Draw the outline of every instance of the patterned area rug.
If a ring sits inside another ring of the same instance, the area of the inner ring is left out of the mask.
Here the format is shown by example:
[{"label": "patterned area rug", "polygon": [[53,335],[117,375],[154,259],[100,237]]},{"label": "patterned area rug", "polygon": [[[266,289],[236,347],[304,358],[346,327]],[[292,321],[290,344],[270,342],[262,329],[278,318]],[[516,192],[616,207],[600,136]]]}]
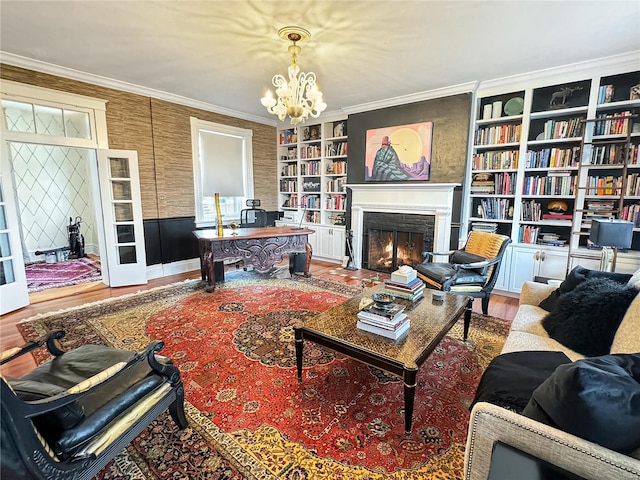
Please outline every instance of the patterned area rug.
[{"label": "patterned area rug", "polygon": [[189,282],[57,313],[38,316],[18,325],[27,340],[58,327],[67,331],[66,348],[89,342],[140,350],[151,337],[165,341],[164,353],[180,367],[185,386],[190,427],[180,433],[167,415],[160,417],[100,474],[99,479],[240,478],[285,478],[296,479],[461,478],[469,413],[468,409],[484,367],[499,353],[510,325],[504,320],[474,314],[468,343],[462,342],[462,321],[454,328],[419,370],[412,434],[404,434],[402,381],[381,371],[307,343],[305,350],[303,383],[296,383],[293,325],[308,315],[325,310],[357,292],[350,286],[315,279],[269,280],[241,271],[228,274],[226,283],[212,294],[205,293],[200,282]]},{"label": "patterned area rug", "polygon": [[73,259],[63,262],[47,263],[43,261],[29,264],[25,266],[28,289],[29,293],[39,292],[51,288],[55,288],[97,281],[101,279],[101,270],[99,261],[95,261],[88,257]]}]

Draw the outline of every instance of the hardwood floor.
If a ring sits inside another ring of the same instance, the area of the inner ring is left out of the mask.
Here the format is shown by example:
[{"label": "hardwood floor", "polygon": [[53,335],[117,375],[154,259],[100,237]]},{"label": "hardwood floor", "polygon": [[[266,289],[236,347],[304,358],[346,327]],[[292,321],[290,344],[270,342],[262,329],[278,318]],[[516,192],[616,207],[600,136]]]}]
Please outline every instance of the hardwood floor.
[{"label": "hardwood floor", "polygon": [[[189,279],[196,279],[201,276],[198,270],[152,280],[145,285],[111,288],[99,282],[45,291],[30,295],[31,305],[5,315],[0,318],[0,352],[16,346],[20,346],[25,343],[16,326],[18,322],[36,315],[137,292]],[[390,275],[366,270],[349,271],[344,269],[338,264],[314,260],[311,265],[311,275],[324,279],[358,286],[375,280],[382,281]],[[493,294],[488,310],[490,315],[510,320],[514,318],[518,305],[518,299]],[[31,355],[25,355],[0,368],[0,373],[10,376],[19,376],[31,370],[36,365]],[[481,313],[480,299],[474,302],[474,311]]]}]

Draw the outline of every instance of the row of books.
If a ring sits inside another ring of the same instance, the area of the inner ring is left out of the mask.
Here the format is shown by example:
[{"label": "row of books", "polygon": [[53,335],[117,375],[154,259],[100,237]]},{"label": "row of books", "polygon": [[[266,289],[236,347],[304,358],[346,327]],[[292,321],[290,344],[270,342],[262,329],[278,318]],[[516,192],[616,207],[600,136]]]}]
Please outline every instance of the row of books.
[{"label": "row of books", "polygon": [[335,160],[328,163],[327,162],[326,171],[327,174],[346,174],[347,168],[347,162],[343,160]]},{"label": "row of books", "polygon": [[335,195],[330,195],[326,197],[325,204],[325,208],[328,210],[345,210],[346,204],[346,197],[343,195],[337,195],[333,194]]},{"label": "row of books", "polygon": [[536,244],[539,232],[539,227],[525,226],[521,226],[520,228],[518,241],[521,243],[532,244]]},{"label": "row of books", "polygon": [[314,161],[310,161],[300,164],[301,175],[320,175],[320,161],[315,159]]},{"label": "row of books", "polygon": [[521,124],[509,124],[505,125],[502,125],[480,128],[475,132],[474,145],[489,145],[498,144],[515,143],[520,141],[521,131],[522,127]]},{"label": "row of books", "polygon": [[620,195],[622,188],[622,176],[604,175],[606,176],[590,176],[587,181],[587,195],[594,195],[598,196],[605,195]]},{"label": "row of books", "polygon": [[563,174],[559,174],[562,172],[549,172],[547,176],[532,176],[526,177],[523,187],[523,194],[528,195],[573,195],[577,177],[573,176],[569,173]]},{"label": "row of books", "polygon": [[347,181],[346,177],[338,177],[330,179],[326,183],[326,191],[329,192],[340,193],[344,192],[346,187]]},{"label": "row of books", "polygon": [[492,174],[478,174],[473,177],[470,189],[471,194],[489,194],[510,195],[515,192],[516,174],[507,172],[500,172]]},{"label": "row of books", "polygon": [[507,220],[512,218],[512,213],[511,202],[509,199],[499,198],[489,198],[485,199],[482,199],[477,207],[477,214],[479,218],[498,220]]},{"label": "row of books", "polygon": [[348,145],[346,141],[344,142],[339,142],[331,143],[327,144],[326,149],[326,156],[342,156],[348,154]]},{"label": "row of books", "polygon": [[301,147],[300,150],[300,154],[302,159],[318,158],[321,154],[321,150],[319,146],[313,145],[307,145],[309,146]]},{"label": "row of books", "polygon": [[547,120],[544,124],[541,138],[535,138],[541,140],[560,139],[578,137],[582,136],[583,123],[581,118],[577,117],[567,120]]},{"label": "row of books", "polygon": [[607,85],[600,85],[598,92],[598,104],[609,103],[613,101],[615,88],[611,83]]},{"label": "row of books", "polygon": [[622,210],[621,215],[621,219],[633,222],[636,228],[640,227],[640,204],[633,204],[631,205],[625,205]]},{"label": "row of books", "polygon": [[594,130],[594,135],[626,135],[631,130],[633,122],[631,118],[619,118],[622,117],[629,117],[634,114],[630,110],[613,114],[597,114]]},{"label": "row of books", "polygon": [[298,186],[298,180],[296,179],[281,179],[280,182],[280,191],[283,192],[297,192]]},{"label": "row of books", "polygon": [[571,148],[546,148],[538,151],[530,150],[527,153],[526,161],[525,165],[527,168],[572,167],[578,165],[580,160],[580,146],[576,146]]},{"label": "row of books", "polygon": [[284,145],[294,143],[298,142],[297,141],[297,135],[295,131],[296,130],[290,129],[288,130],[284,130],[279,133],[279,143],[280,145]]},{"label": "row of books", "polygon": [[473,156],[473,170],[511,169],[516,170],[518,166],[519,150],[504,150],[502,151],[491,151],[478,153]]},{"label": "row of books", "polygon": [[594,146],[592,150],[591,161],[591,165],[620,165],[624,163],[624,157],[625,145],[617,144],[608,144],[606,145],[602,145]]},{"label": "row of books", "polygon": [[293,163],[294,164],[286,164],[282,166],[281,172],[281,176],[296,176],[297,174],[297,164]]},{"label": "row of books", "polygon": [[410,327],[410,320],[404,311],[405,307],[396,303],[392,303],[383,308],[378,307],[375,303],[372,303],[362,309],[357,315],[357,328],[362,330],[389,338],[395,340],[399,339]]},{"label": "row of books", "polygon": [[541,204],[533,200],[528,201],[523,201],[521,204],[521,219],[525,221],[540,221],[542,213]]}]

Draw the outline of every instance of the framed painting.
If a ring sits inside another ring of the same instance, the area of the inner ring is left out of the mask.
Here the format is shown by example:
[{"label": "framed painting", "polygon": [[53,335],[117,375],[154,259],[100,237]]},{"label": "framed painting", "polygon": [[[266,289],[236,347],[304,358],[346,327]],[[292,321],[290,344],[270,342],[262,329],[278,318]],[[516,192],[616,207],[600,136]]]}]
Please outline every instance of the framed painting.
[{"label": "framed painting", "polygon": [[432,143],[433,121],[405,125],[366,130],[365,171],[365,181],[389,182],[394,181],[426,181],[430,179],[430,171]]}]

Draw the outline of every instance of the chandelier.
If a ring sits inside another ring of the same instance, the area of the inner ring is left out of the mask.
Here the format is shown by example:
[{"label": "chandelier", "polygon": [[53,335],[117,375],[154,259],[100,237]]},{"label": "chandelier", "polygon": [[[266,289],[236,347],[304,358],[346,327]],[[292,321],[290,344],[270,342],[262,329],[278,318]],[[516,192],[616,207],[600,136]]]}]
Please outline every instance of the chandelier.
[{"label": "chandelier", "polygon": [[302,49],[295,43],[308,40],[311,36],[308,31],[299,27],[284,27],[278,31],[278,35],[283,39],[291,41],[292,45],[288,47],[288,51],[291,55],[292,62],[288,69],[288,80],[282,75],[278,74],[274,75],[272,82],[276,89],[277,101],[269,90],[261,100],[262,105],[272,114],[277,115],[280,121],[284,121],[287,115],[291,118],[291,125],[296,125],[306,120],[309,116],[316,118],[326,109],[327,104],[323,102],[323,94],[319,90],[316,83],[316,75],[312,72],[307,73],[301,72],[297,62],[297,57]]}]

